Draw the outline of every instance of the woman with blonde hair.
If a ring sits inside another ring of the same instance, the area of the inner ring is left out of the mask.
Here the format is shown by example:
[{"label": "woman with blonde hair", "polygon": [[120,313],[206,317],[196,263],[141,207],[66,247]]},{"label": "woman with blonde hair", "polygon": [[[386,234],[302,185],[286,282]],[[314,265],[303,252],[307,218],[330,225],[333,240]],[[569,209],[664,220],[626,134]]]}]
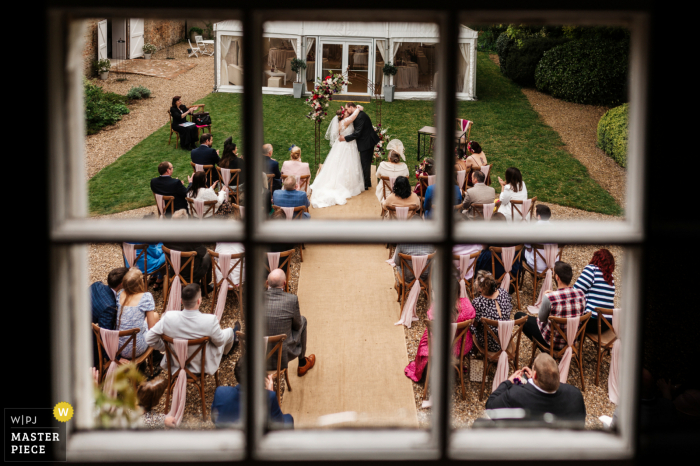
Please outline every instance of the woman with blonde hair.
[{"label": "woman with blonde hair", "polygon": [[379,180],[376,190],[376,196],[380,202],[386,199],[392,192],[383,192],[384,187],[381,178],[383,176],[391,178],[397,178],[401,176],[408,178],[410,173],[405,162],[404,147],[401,141],[397,139],[393,139],[387,144],[386,149],[388,152],[388,160],[380,163],[376,170],[376,175]]},{"label": "woman with blonde hair", "polygon": [[[300,184],[300,177],[310,175],[310,171],[309,164],[301,161],[301,148],[293,144],[290,150],[290,157],[291,159],[284,162],[281,169],[281,174],[288,176],[294,176],[297,181],[296,188],[298,191]],[[305,187],[305,191],[308,192],[309,183]]]},{"label": "woman with blonde hair", "polygon": [[[121,331],[139,327],[140,331],[136,336],[136,348],[135,357],[138,357],[146,351],[148,347],[143,335],[158,322],[159,317],[155,312],[155,303],[152,294],[146,290],[142,272],[137,267],[131,267],[122,280],[122,288],[117,295],[117,320],[115,329]],[[122,358],[129,359],[134,355],[132,342],[120,352]],[[125,336],[119,338],[119,347],[126,343],[129,337]],[[154,365],[156,357],[162,356],[157,350],[154,354]]]}]

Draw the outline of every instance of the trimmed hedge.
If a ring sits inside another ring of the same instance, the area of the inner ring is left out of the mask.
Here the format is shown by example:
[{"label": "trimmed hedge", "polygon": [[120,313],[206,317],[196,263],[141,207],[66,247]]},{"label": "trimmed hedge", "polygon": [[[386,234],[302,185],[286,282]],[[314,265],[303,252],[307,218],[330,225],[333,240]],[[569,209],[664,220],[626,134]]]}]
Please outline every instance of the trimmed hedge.
[{"label": "trimmed hedge", "polygon": [[572,41],[553,48],[545,53],[537,66],[535,74],[535,82],[537,89],[560,99],[577,103],[615,106],[627,101],[627,81],[629,40],[616,41],[600,39],[595,40]]},{"label": "trimmed hedge", "polygon": [[496,51],[499,57],[500,69],[503,74],[505,74],[505,68],[507,61],[508,56],[511,50],[515,47],[516,43],[514,39],[511,39],[505,32],[500,35],[496,41]]},{"label": "trimmed hedge", "polygon": [[87,134],[96,134],[101,128],[114,124],[122,118],[122,115],[129,113],[129,111],[125,104],[128,97],[111,92],[106,92],[100,87],[84,79],[85,105],[85,113]]},{"label": "trimmed hedge", "polygon": [[602,116],[598,124],[597,133],[597,146],[601,149],[621,166],[626,168],[626,162],[628,139],[628,104],[623,104],[608,111]]},{"label": "trimmed hedge", "polygon": [[568,39],[564,38],[535,37],[523,39],[520,47],[516,46],[509,49],[506,65],[502,69],[504,75],[518,84],[522,86],[531,87],[535,87],[535,72],[537,66],[545,52],[568,41]]}]

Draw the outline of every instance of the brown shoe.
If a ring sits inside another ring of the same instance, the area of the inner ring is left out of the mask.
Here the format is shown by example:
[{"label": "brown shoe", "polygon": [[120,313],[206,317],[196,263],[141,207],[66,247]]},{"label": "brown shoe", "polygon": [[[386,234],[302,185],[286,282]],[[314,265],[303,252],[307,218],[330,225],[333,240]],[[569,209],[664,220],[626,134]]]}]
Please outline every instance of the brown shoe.
[{"label": "brown shoe", "polygon": [[306,364],[302,367],[298,367],[298,377],[303,377],[310,369],[314,367],[316,358],[314,354],[311,355],[305,358],[306,362]]}]

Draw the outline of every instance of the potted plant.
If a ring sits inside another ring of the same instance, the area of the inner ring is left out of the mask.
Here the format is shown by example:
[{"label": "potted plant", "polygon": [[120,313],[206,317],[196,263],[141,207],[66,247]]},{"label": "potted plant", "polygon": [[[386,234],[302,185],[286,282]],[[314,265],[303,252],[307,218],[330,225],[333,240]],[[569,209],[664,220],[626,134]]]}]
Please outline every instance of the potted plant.
[{"label": "potted plant", "polygon": [[109,71],[111,67],[111,63],[110,60],[105,58],[106,59],[101,59],[93,62],[93,65],[96,72],[100,77],[103,81],[108,79]]},{"label": "potted plant", "polygon": [[386,102],[393,102],[394,92],[395,85],[391,84],[388,84],[388,76],[393,76],[397,74],[398,68],[389,62],[384,65],[383,69],[384,79],[384,83],[383,88],[384,98]]},{"label": "potted plant", "polygon": [[142,48],[144,53],[145,59],[150,59],[152,54],[156,52],[157,49],[155,45],[148,43],[146,43]]},{"label": "potted plant", "polygon": [[191,41],[196,43],[196,41],[195,36],[199,35],[203,35],[203,29],[200,28],[195,26],[195,27],[190,28],[189,33],[190,39]]},{"label": "potted plant", "polygon": [[297,58],[295,58],[290,61],[291,66],[291,70],[296,73],[296,79],[293,85],[293,94],[294,98],[301,98],[302,96],[304,83],[301,82],[301,70],[308,68],[304,60]]}]

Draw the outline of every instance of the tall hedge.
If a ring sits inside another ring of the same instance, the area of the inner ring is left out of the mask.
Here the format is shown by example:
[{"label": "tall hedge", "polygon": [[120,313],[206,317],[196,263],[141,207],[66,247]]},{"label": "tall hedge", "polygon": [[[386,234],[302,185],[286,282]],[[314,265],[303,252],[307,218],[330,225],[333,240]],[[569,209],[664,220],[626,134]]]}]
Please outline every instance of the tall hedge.
[{"label": "tall hedge", "polygon": [[627,101],[627,81],[629,41],[623,40],[593,39],[595,40],[572,41],[555,47],[544,53],[536,69],[535,82],[537,89],[560,99],[578,103],[615,106]]},{"label": "tall hedge", "polygon": [[623,104],[608,111],[602,116],[598,124],[597,133],[597,146],[601,149],[621,166],[626,168],[626,162],[628,139],[628,104]]},{"label": "tall hedge", "polygon": [[535,74],[536,68],[544,53],[549,50],[564,43],[568,42],[568,39],[562,38],[534,37],[521,40],[523,45],[511,47],[508,52],[508,57],[505,66],[501,63],[505,76],[522,86],[531,87],[535,87]]},{"label": "tall hedge", "polygon": [[501,72],[505,74],[505,67],[507,62],[508,56],[512,48],[514,48],[516,44],[515,40],[510,38],[507,33],[503,32],[498,38],[496,42],[496,51],[499,57],[499,60]]}]

